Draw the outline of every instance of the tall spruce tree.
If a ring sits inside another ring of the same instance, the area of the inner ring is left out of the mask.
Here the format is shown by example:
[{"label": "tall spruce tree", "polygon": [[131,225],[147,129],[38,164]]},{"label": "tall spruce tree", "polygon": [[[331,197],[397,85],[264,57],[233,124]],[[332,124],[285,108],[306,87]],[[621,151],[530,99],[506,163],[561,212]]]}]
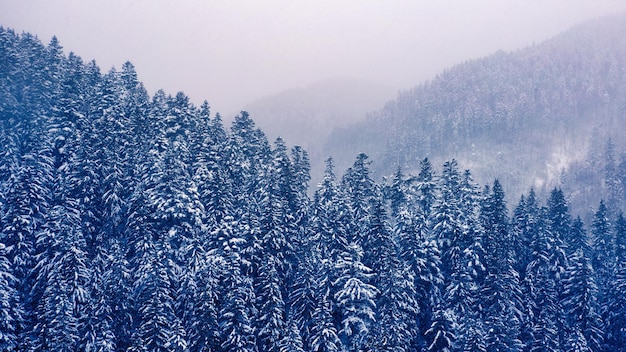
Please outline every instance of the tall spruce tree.
[{"label": "tall spruce tree", "polygon": [[420,170],[417,178],[416,176],[418,196],[418,203],[425,218],[428,219],[433,206],[435,202],[436,192],[437,187],[435,177],[435,173],[431,163],[427,157],[420,162]]},{"label": "tall spruce tree", "polygon": [[483,243],[486,255],[484,259],[487,275],[481,296],[484,307],[484,319],[485,329],[487,333],[485,342],[487,351],[522,351],[522,344],[519,338],[520,328],[521,292],[519,288],[519,277],[513,266],[514,261],[513,256],[514,252],[512,237],[509,232],[509,223],[503,189],[497,179],[491,189],[491,194],[484,200],[481,215],[481,222],[484,233],[483,238]]},{"label": "tall spruce tree", "polygon": [[615,261],[615,242],[614,238],[613,227],[609,220],[608,210],[604,202],[605,201],[601,201],[594,215],[591,232],[594,250],[592,256],[592,263],[598,278],[597,282],[599,290],[603,294],[607,292],[608,282],[611,281],[611,275]]},{"label": "tall spruce tree", "polygon": [[611,293],[608,304],[608,309],[605,318],[606,329],[603,350],[606,351],[623,351],[626,344],[626,264],[622,261],[616,269],[614,281],[611,284]]},{"label": "tall spruce tree", "polygon": [[312,296],[313,300],[313,309],[311,313],[311,320],[308,322],[311,324],[308,345],[311,351],[318,352],[337,352],[343,349],[333,317],[333,297],[331,297],[331,292],[332,282],[330,281],[331,263],[328,259],[321,259],[317,264],[317,273],[314,278],[316,287],[317,287]]},{"label": "tall spruce tree", "polygon": [[567,337],[568,349],[574,350],[601,351],[603,336],[603,327],[597,297],[598,293],[594,278],[594,271],[589,258],[585,256],[583,249],[577,249],[569,259],[569,264],[563,288],[564,288],[562,306],[565,312],[568,328]]},{"label": "tall spruce tree", "polygon": [[418,310],[418,315],[415,323],[418,331],[413,342],[414,345],[424,348],[426,344],[424,332],[429,329],[433,321],[433,316],[436,305],[441,300],[439,287],[444,282],[440,269],[440,253],[435,242],[427,238],[428,232],[426,221],[420,214],[411,214],[407,208],[399,212],[394,230],[394,234],[399,243],[400,256],[407,266],[407,275],[414,278],[413,287],[415,291],[415,300]]},{"label": "tall spruce tree", "polygon": [[339,336],[346,351],[361,351],[375,322],[375,299],[379,292],[375,286],[368,284],[372,276],[372,270],[361,263],[363,252],[358,245],[352,244],[337,261],[334,269],[339,273],[337,278],[332,284],[337,288],[334,298],[341,317],[341,327],[338,332]]},{"label": "tall spruce tree", "polygon": [[369,213],[370,200],[375,196],[375,182],[371,179],[369,166],[370,162],[366,154],[362,153],[357,156],[354,163],[344,174],[341,181],[341,185],[348,200],[354,221],[352,233],[348,240],[350,242],[354,242],[362,246],[366,250],[363,244],[363,237],[367,231],[364,227]]},{"label": "tall spruce tree", "polygon": [[371,202],[367,225],[367,231],[363,240],[364,256],[364,264],[373,269],[374,275],[372,283],[381,292],[376,301],[377,328],[372,335],[369,344],[370,348],[382,351],[407,351],[418,334],[416,320],[417,322],[418,307],[415,299],[416,295],[413,285],[414,278],[408,275],[409,271],[406,264],[400,260],[397,244],[387,220],[387,216],[381,200],[373,198]]},{"label": "tall spruce tree", "polygon": [[0,331],[0,349],[8,351],[16,350],[18,346],[18,341],[17,328],[20,323],[24,311],[18,295],[16,287],[17,280],[11,271],[11,267],[6,255],[6,246],[0,239]]}]

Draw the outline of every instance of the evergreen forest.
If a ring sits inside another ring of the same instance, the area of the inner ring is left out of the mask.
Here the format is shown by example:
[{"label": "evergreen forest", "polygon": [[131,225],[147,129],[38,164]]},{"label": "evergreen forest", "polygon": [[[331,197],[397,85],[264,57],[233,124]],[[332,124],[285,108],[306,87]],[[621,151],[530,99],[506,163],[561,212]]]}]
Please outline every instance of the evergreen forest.
[{"label": "evergreen forest", "polygon": [[[515,201],[532,186],[542,198],[548,198],[553,187],[560,187],[567,193],[573,210],[591,222],[589,210],[603,199],[614,207],[626,207],[624,192],[626,167],[626,14],[621,14],[585,22],[545,41],[511,52],[500,51],[486,57],[467,61],[445,70],[432,79],[402,93],[366,119],[351,126],[336,130],[326,143],[326,150],[335,157],[337,165],[348,166],[358,152],[366,152],[374,161],[373,170],[376,175],[390,175],[399,164],[406,171],[418,172],[418,162],[427,156],[436,166],[453,158],[473,171],[480,183],[488,183],[496,177],[507,186],[509,202]],[[622,176],[607,175],[605,170],[613,170]],[[621,177],[620,186],[612,180]]]},{"label": "evergreen forest", "polygon": [[[375,180],[371,168],[377,162],[360,152],[346,171],[335,169],[332,158],[327,159],[322,181],[311,186],[308,152],[279,138],[271,143],[246,112],[237,115],[228,129],[206,102],[196,107],[184,93],[148,95],[130,61],[103,74],[95,62],[84,62],[74,53],[66,54],[56,37],[46,45],[33,35],[0,28],[0,351],[234,351],[238,352],[477,351],[575,351],[579,352],[626,351],[626,220],[617,202],[590,203],[594,215],[587,222],[569,210],[568,194],[556,186],[544,198],[529,186],[524,195],[507,205],[504,183],[494,180],[482,187],[454,158],[437,165],[424,156],[411,165],[414,175],[399,168],[386,179]],[[613,169],[613,180],[620,186],[620,174]]]}]

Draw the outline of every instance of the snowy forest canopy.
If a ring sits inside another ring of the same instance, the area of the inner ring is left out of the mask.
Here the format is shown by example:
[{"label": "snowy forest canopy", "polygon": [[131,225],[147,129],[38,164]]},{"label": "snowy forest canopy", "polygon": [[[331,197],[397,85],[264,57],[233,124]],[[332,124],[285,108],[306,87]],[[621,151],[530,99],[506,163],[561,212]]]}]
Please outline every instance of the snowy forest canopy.
[{"label": "snowy forest canopy", "polygon": [[555,188],[544,202],[531,190],[509,211],[500,182],[481,188],[451,159],[437,171],[426,158],[417,164],[418,175],[404,175],[400,170],[386,182],[373,181],[368,157],[361,153],[340,179],[336,175],[329,158],[323,179],[310,198],[308,154],[298,146],[289,151],[281,138],[271,144],[243,111],[226,130],[219,115],[211,116],[207,102],[196,108],[182,92],[172,97],[160,90],[150,99],[130,62],[103,75],[95,62],[85,63],[74,54],[65,55],[56,37],[45,47],[35,36],[0,29],[0,349],[11,351],[622,351],[626,345],[626,221],[620,211],[600,202],[588,227],[570,214],[564,192]]}]

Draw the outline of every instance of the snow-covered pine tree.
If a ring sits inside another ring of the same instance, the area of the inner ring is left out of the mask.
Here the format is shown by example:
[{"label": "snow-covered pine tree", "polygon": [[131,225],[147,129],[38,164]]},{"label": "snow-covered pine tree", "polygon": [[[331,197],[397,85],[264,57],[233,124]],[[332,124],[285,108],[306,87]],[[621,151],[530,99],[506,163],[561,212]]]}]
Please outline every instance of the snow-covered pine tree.
[{"label": "snow-covered pine tree", "polygon": [[260,351],[280,352],[281,342],[287,333],[285,303],[283,299],[283,281],[279,272],[281,268],[278,257],[274,255],[266,254],[259,268],[257,296],[259,311],[258,318],[255,324],[258,330],[258,343]]},{"label": "snow-covered pine tree", "polygon": [[594,272],[591,262],[584,252],[582,248],[578,248],[570,257],[563,287],[563,300],[561,304],[564,310],[567,321],[568,329],[568,336],[567,341],[573,344],[572,348],[580,348],[575,350],[600,351],[603,341],[603,326],[598,303],[597,298],[598,291],[595,283]]},{"label": "snow-covered pine tree", "polygon": [[394,175],[390,185],[384,185],[382,188],[382,193],[385,201],[389,203],[390,215],[393,222],[396,218],[401,210],[406,209],[408,205],[407,192],[408,194],[407,183],[408,183],[403,174],[401,168],[398,167]]},{"label": "snow-covered pine tree", "polygon": [[376,300],[376,328],[373,332],[368,343],[368,347],[383,351],[408,351],[413,341],[419,334],[417,323],[418,306],[415,300],[414,278],[408,274],[410,272],[405,262],[400,259],[397,243],[387,219],[387,215],[381,200],[376,197],[370,200],[370,209],[366,225],[366,232],[363,238],[364,264],[372,269],[374,274],[371,282],[380,292]]},{"label": "snow-covered pine tree", "polygon": [[437,185],[435,179],[435,173],[431,163],[427,157],[420,162],[420,170],[418,175],[416,178],[416,186],[418,193],[418,203],[425,218],[428,219],[436,198],[436,193]]},{"label": "snow-covered pine tree", "polygon": [[303,347],[303,343],[297,323],[292,319],[287,319],[287,332],[285,336],[282,340],[280,346],[280,352],[305,352]]},{"label": "snow-covered pine tree", "polygon": [[626,218],[622,212],[620,212],[615,223],[615,252],[616,264],[618,265],[625,261],[626,261]]},{"label": "snow-covered pine tree", "polygon": [[[228,216],[234,216],[234,206],[233,181],[229,174],[228,165],[232,156],[229,152],[232,150],[226,148],[227,144],[226,133],[223,128],[219,114],[217,114],[210,124],[209,134],[203,136],[195,147],[195,161],[193,167],[194,172],[193,179],[197,185],[200,201],[205,210],[203,220],[209,231],[213,231],[219,227],[223,219]],[[217,248],[217,245],[212,243],[211,248]]]},{"label": "snow-covered pine tree", "polygon": [[485,251],[484,261],[487,274],[481,294],[481,303],[484,307],[484,320],[486,335],[485,343],[487,351],[521,351],[523,346],[519,339],[521,307],[521,294],[518,275],[513,266],[513,247],[512,238],[509,233],[509,223],[503,190],[498,180],[495,179],[491,192],[483,202],[481,214],[481,221],[483,232],[483,244]]},{"label": "snow-covered pine tree", "polygon": [[321,257],[317,245],[308,239],[302,246],[304,250],[300,251],[300,259],[296,268],[294,281],[289,296],[289,304],[291,315],[291,319],[298,329],[305,352],[311,350],[310,344],[312,340],[313,331],[313,327],[311,323],[317,306],[316,302],[319,289],[317,277],[320,273],[320,269]]},{"label": "snow-covered pine tree", "polygon": [[[454,271],[460,266],[460,257],[464,249],[461,240],[463,233],[462,215],[460,207],[460,193],[459,189],[460,185],[458,166],[455,160],[444,163],[443,171],[439,181],[439,191],[432,209],[429,221],[431,228],[429,238],[435,240],[441,253],[441,269],[443,277],[449,279]],[[449,283],[445,281],[444,286]]]},{"label": "snow-covered pine tree", "polygon": [[345,196],[341,189],[337,186],[334,171],[333,160],[330,158],[326,160],[326,168],[324,176],[315,193],[313,205],[313,215],[311,223],[322,257],[330,259],[334,261],[344,252],[349,244],[350,238],[350,233],[353,227],[353,218]]},{"label": "snow-covered pine tree", "polygon": [[111,282],[111,278],[113,261],[113,257],[108,254],[108,247],[101,244],[92,249],[93,258],[88,262],[90,270],[90,274],[88,286],[89,293],[85,307],[85,313],[82,317],[81,323],[82,327],[82,335],[79,349],[88,351],[114,352],[116,347],[115,343],[116,339],[113,330],[113,324],[114,316],[111,304],[111,297],[107,296],[107,289]]},{"label": "snow-covered pine tree", "polygon": [[366,224],[369,211],[370,200],[376,195],[376,186],[370,175],[368,156],[361,152],[356,158],[352,166],[346,171],[342,177],[341,184],[343,191],[348,200],[347,202],[350,207],[354,223],[352,225],[353,228],[347,239],[349,243],[353,242],[365,247],[363,244],[363,237],[367,230],[363,227]]},{"label": "snow-covered pine tree", "polygon": [[[27,349],[31,342],[31,332],[33,328],[37,303],[36,297],[32,296],[35,277],[34,269],[37,261],[36,256],[36,237],[43,229],[48,217],[52,193],[52,174],[53,170],[50,150],[43,145],[31,144],[30,137],[13,135],[12,139],[18,149],[8,148],[5,152],[3,163],[10,176],[1,183],[0,190],[1,207],[0,216],[0,237],[6,246],[5,255],[10,264],[12,274],[15,278],[15,288],[19,297],[15,308],[22,307],[22,315],[16,318],[15,332],[18,337],[19,349]],[[41,132],[34,129],[24,134],[35,136],[42,136]],[[19,149],[23,149],[23,155],[19,155]]]},{"label": "snow-covered pine tree", "polygon": [[448,352],[452,351],[455,340],[454,325],[457,319],[451,310],[443,308],[441,304],[438,304],[433,314],[431,327],[424,333],[426,337],[427,343],[426,351]]},{"label": "snow-covered pine tree", "polygon": [[422,348],[425,347],[424,332],[429,329],[431,325],[436,302],[441,301],[439,289],[443,282],[443,278],[440,271],[440,254],[435,242],[427,238],[427,225],[422,213],[412,214],[405,208],[399,212],[394,231],[399,243],[400,256],[407,267],[408,273],[414,280],[413,285],[418,312],[417,321],[415,322],[418,333],[413,344]]},{"label": "snow-covered pine tree", "polygon": [[570,257],[575,252],[581,249],[584,255],[588,258],[590,258],[592,254],[592,249],[589,237],[586,230],[581,218],[579,216],[573,220],[572,225],[570,237],[568,246]]},{"label": "snow-covered pine tree", "polygon": [[562,314],[559,297],[560,278],[564,270],[563,266],[565,255],[562,245],[557,243],[548,226],[547,210],[543,209],[535,224],[536,231],[534,231],[531,243],[532,253],[532,261],[527,265],[524,283],[530,320],[529,324],[530,334],[530,339],[527,343],[529,351],[561,351],[559,343],[559,335],[561,331],[558,324]]},{"label": "snow-covered pine tree", "polygon": [[167,243],[162,240],[153,242],[149,241],[144,242],[143,253],[136,273],[137,277],[135,284],[134,297],[136,304],[136,325],[132,334],[133,344],[129,351],[148,351],[152,352],[171,351],[185,351],[187,347],[186,337],[181,323],[176,314],[175,297],[171,280],[172,274],[171,270],[174,265],[169,257],[169,249]]},{"label": "snow-covered pine tree", "polygon": [[246,275],[241,251],[246,241],[236,231],[238,227],[237,222],[231,217],[226,217],[223,221],[221,227],[215,232],[214,236],[221,241],[221,246],[217,251],[224,259],[222,282],[220,286],[217,315],[221,350],[241,352],[257,352],[257,342],[252,319],[256,316],[255,294],[252,279]]},{"label": "snow-covered pine tree", "polygon": [[622,351],[626,345],[626,262],[622,262],[616,267],[615,279],[611,284],[611,292],[608,304],[608,308],[605,320],[606,327],[603,351]]},{"label": "snow-covered pine tree", "polygon": [[16,289],[17,280],[11,271],[11,266],[6,254],[7,253],[5,244],[0,239],[0,349],[8,351],[16,350],[19,344],[17,331],[23,315],[23,307],[19,299],[18,292]]},{"label": "snow-covered pine tree", "polygon": [[311,320],[307,323],[311,325],[308,345],[311,352],[338,352],[344,349],[338,336],[338,332],[334,324],[333,313],[333,297],[331,297],[331,291],[332,283],[329,276],[332,269],[330,260],[326,259],[322,259],[317,263],[317,272],[315,276],[315,290],[313,293],[313,302],[314,307],[311,316]]},{"label": "snow-covered pine tree", "polygon": [[522,195],[516,207],[513,212],[513,216],[511,220],[511,233],[514,243],[513,245],[517,253],[514,265],[515,270],[519,273],[522,282],[525,275],[525,270],[532,257],[532,250],[530,246],[532,239],[532,233],[535,229],[534,225],[536,220],[537,206],[535,193],[532,188],[527,196]]},{"label": "snow-covered pine tree", "polygon": [[[591,234],[593,243],[592,264],[597,276],[597,283],[599,291],[603,296],[607,292],[608,284],[611,280],[611,276],[615,262],[615,242],[612,223],[610,224],[608,210],[603,200],[601,201],[596,212],[595,212],[591,229]],[[604,296],[600,299],[604,302]]]},{"label": "snow-covered pine tree", "polygon": [[339,276],[332,284],[337,288],[334,299],[341,316],[341,327],[338,334],[346,351],[361,351],[375,320],[375,298],[379,292],[373,285],[367,284],[371,279],[371,269],[361,263],[363,252],[358,245],[354,244],[349,247],[337,261],[334,269]]},{"label": "snow-covered pine tree", "polygon": [[75,202],[68,198],[64,203],[54,206],[50,212],[50,217],[45,229],[37,235],[37,251],[36,282],[33,290],[38,303],[34,314],[37,318],[34,325],[33,334],[33,351],[70,350],[75,350],[79,348],[80,340],[84,332],[84,327],[81,323],[85,313],[85,308],[89,295],[89,289],[88,285],[91,274],[90,269],[87,264],[86,244],[80,229],[80,215]]},{"label": "snow-covered pine tree", "polygon": [[600,295],[598,301],[603,307],[601,307],[605,313],[603,317],[605,330],[604,351],[619,350],[626,346],[626,245],[626,221],[622,213],[620,213],[615,224],[615,241],[616,259],[611,276],[612,280],[608,282],[608,286],[606,294]]},{"label": "snow-covered pine tree", "polygon": [[[560,294],[556,303],[559,307],[563,297],[559,297],[563,290],[563,285],[566,278],[566,271],[568,264],[567,260],[568,246],[568,241],[571,235],[571,228],[572,222],[567,203],[562,189],[555,188],[551,193],[547,203],[547,223],[550,236],[548,236],[550,252],[549,259],[556,290]],[[553,321],[556,325],[559,337],[560,344],[565,346],[566,334],[566,324],[562,307],[558,308],[559,313],[555,316]]]}]

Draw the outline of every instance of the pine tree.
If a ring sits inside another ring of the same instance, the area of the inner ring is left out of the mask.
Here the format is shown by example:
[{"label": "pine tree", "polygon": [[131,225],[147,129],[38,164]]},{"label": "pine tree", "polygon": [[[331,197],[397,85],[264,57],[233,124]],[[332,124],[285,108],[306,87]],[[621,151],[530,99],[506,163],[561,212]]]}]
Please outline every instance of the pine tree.
[{"label": "pine tree", "polygon": [[284,299],[287,295],[286,280],[293,270],[291,266],[294,261],[294,249],[291,243],[297,231],[291,207],[295,208],[295,194],[290,181],[292,177],[292,166],[286,152],[286,148],[282,140],[277,139],[272,162],[268,168],[265,180],[260,181],[260,196],[263,207],[261,213],[259,234],[260,244],[257,254],[261,258],[261,263],[258,268],[253,266],[253,271],[255,275],[254,285],[258,304],[259,313],[255,326],[258,333],[259,350],[279,351],[281,341],[286,333],[286,307]]},{"label": "pine tree", "polygon": [[366,229],[363,227],[369,214],[369,205],[370,201],[375,195],[375,182],[371,179],[370,174],[368,156],[362,152],[357,157],[354,163],[345,173],[342,178],[341,185],[344,193],[347,197],[354,221],[354,234],[348,238],[348,242],[353,242],[363,246],[363,239]]},{"label": "pine tree", "polygon": [[620,351],[626,346],[626,309],[626,244],[626,222],[622,213],[620,213],[615,225],[616,255],[616,262],[613,267],[611,275],[611,280],[607,281],[608,286],[607,291],[604,295],[600,295],[598,300],[603,306],[604,310],[603,321],[604,319],[605,339],[604,350],[609,351],[613,350]]},{"label": "pine tree", "polygon": [[22,318],[23,310],[16,288],[17,281],[11,271],[11,267],[6,255],[6,245],[0,241],[0,349],[8,351],[16,350],[18,345],[17,327]]},{"label": "pine tree", "polygon": [[289,305],[291,308],[293,324],[295,324],[299,330],[303,345],[304,350],[311,350],[310,342],[312,341],[313,329],[312,323],[314,313],[317,308],[316,302],[319,289],[317,277],[320,273],[320,264],[321,260],[318,249],[311,243],[306,243],[305,248],[306,248],[296,270],[295,276],[298,280],[294,280],[289,297]]},{"label": "pine tree", "polygon": [[36,312],[37,320],[34,326],[34,335],[33,350],[38,351],[51,351],[74,350],[78,348],[83,328],[80,323],[85,313],[85,305],[89,296],[88,283],[91,274],[87,264],[87,255],[85,249],[85,241],[80,230],[80,214],[76,208],[76,204],[68,199],[65,204],[54,206],[50,213],[51,218],[46,227],[38,236],[37,241],[38,249],[37,280],[35,288],[38,302]]},{"label": "pine tree", "polygon": [[91,141],[93,145],[88,152],[94,154],[94,157],[90,157],[96,165],[100,173],[100,181],[96,199],[92,200],[94,202],[98,201],[101,217],[101,225],[96,236],[100,237],[100,241],[110,238],[118,238],[123,237],[124,216],[128,208],[128,200],[136,185],[132,172],[133,168],[128,160],[137,157],[132,151],[134,147],[133,142],[133,118],[125,113],[124,103],[122,99],[126,94],[123,85],[122,76],[125,74],[113,71],[103,77],[96,93],[97,100],[94,104],[94,135]]},{"label": "pine tree", "polygon": [[197,185],[200,201],[205,210],[204,217],[204,222],[210,230],[216,229],[224,218],[228,216],[234,216],[234,199],[232,179],[229,176],[229,172],[227,159],[229,156],[224,154],[223,150],[226,145],[225,136],[219,136],[223,130],[218,115],[213,123],[220,132],[211,129],[211,135],[205,136],[208,140],[202,141],[203,145],[195,147],[198,149],[194,169],[193,179]]},{"label": "pine tree", "polygon": [[572,223],[571,233],[568,247],[572,256],[577,250],[582,250],[583,254],[588,258],[591,256],[592,252],[590,241],[583,223],[581,218],[577,217]]},{"label": "pine tree", "polygon": [[404,178],[404,176],[400,168],[398,168],[395,173],[391,185],[385,186],[383,189],[383,195],[388,202],[391,210],[390,214],[393,220],[398,216],[401,209],[405,209],[407,206],[407,195],[406,184],[407,182]]},{"label": "pine tree", "polygon": [[[565,197],[561,189],[555,188],[551,193],[547,203],[547,218],[548,229],[550,233],[549,242],[549,253],[550,269],[554,278],[555,287],[558,292],[563,292],[563,285],[566,278],[566,271],[568,264],[567,260],[568,246],[571,236],[571,217]],[[565,344],[567,324],[562,313],[555,316],[554,321],[556,325],[561,345]],[[563,297],[557,297],[558,299],[556,303],[559,307]],[[562,307],[558,311],[563,312]]]},{"label": "pine tree", "polygon": [[[557,239],[551,232],[547,223],[547,215],[542,214],[537,219],[531,243],[532,253],[532,259],[526,269],[524,284],[529,304],[530,328],[530,340],[527,344],[529,351],[559,351],[559,336],[561,332],[559,322],[562,312],[559,297],[560,278],[564,270],[563,266],[565,255],[562,246],[558,244]],[[541,212],[546,213],[547,209]]]},{"label": "pine tree", "polygon": [[418,306],[415,300],[416,294],[413,286],[414,280],[409,274],[406,264],[400,260],[396,240],[387,221],[387,216],[382,203],[378,198],[373,198],[370,203],[370,210],[366,225],[367,229],[363,241],[364,258],[363,263],[374,271],[372,283],[380,292],[376,302],[376,312],[377,328],[372,335],[368,345],[379,350],[388,350],[405,351],[409,349],[413,341],[419,334],[416,323],[418,311]]},{"label": "pine tree", "polygon": [[[0,110],[9,118],[14,117],[19,114],[19,105],[15,90],[19,87],[19,80],[16,80],[15,73],[28,70],[26,66],[22,66],[22,70],[16,70],[20,61],[19,38],[13,30],[0,27],[0,57],[0,87]],[[12,82],[14,83],[11,85],[7,83]]]},{"label": "pine tree", "polygon": [[444,164],[444,169],[440,178],[439,191],[429,222],[431,226],[431,232],[430,237],[436,241],[441,254],[442,267],[441,268],[444,278],[450,278],[453,272],[459,268],[460,264],[460,257],[463,250],[461,240],[463,233],[461,220],[462,216],[459,201],[459,176],[458,167],[457,162],[453,160]]},{"label": "pine tree", "polygon": [[427,351],[434,351],[447,352],[451,351],[455,341],[454,330],[454,322],[456,319],[453,312],[447,309],[436,309],[434,313],[431,326],[425,333],[428,342]]},{"label": "pine tree", "polygon": [[408,275],[414,278],[413,285],[415,292],[415,299],[418,309],[418,314],[416,325],[418,332],[414,344],[422,347],[426,344],[423,333],[430,328],[436,303],[440,294],[439,288],[443,281],[440,269],[440,254],[435,242],[427,238],[426,220],[420,214],[414,215],[405,210],[401,210],[394,231],[399,242],[400,256],[408,266]]},{"label": "pine tree", "polygon": [[[602,345],[603,333],[603,328],[599,308],[597,301],[597,289],[594,278],[594,272],[590,261],[585,255],[582,249],[578,249],[570,258],[564,287],[562,307],[568,320],[569,334],[568,341],[574,341],[575,345],[586,346],[588,351],[599,351]],[[584,345],[580,344],[584,341]]]},{"label": "pine tree", "polygon": [[420,171],[417,177],[418,204],[420,205],[421,211],[426,219],[430,217],[430,212],[435,202],[436,190],[435,174],[431,163],[427,157],[420,162]]},{"label": "pine tree", "polygon": [[341,328],[338,332],[343,345],[347,351],[360,351],[375,320],[375,304],[374,300],[379,292],[375,287],[367,283],[371,280],[371,269],[362,264],[361,260],[363,253],[358,245],[352,245],[335,264],[335,270],[339,273],[339,277],[333,282],[333,286],[340,288],[335,292],[334,299],[341,314]]},{"label": "pine tree", "polygon": [[615,279],[611,284],[611,293],[608,304],[608,308],[605,320],[606,327],[604,351],[623,351],[626,344],[626,264],[623,262],[616,268]]},{"label": "pine tree", "polygon": [[566,249],[570,236],[571,224],[571,218],[565,197],[561,189],[554,188],[551,193],[547,203],[547,213],[549,229],[553,235],[557,245],[559,245],[562,249]]},{"label": "pine tree", "polygon": [[326,162],[326,168],[323,180],[319,185],[314,197],[313,210],[312,227],[317,238],[317,242],[323,258],[329,258],[335,261],[346,249],[350,243],[350,233],[353,228],[353,218],[343,192],[336,184],[332,161],[329,157]]},{"label": "pine tree", "polygon": [[313,302],[314,308],[311,314],[311,320],[309,321],[311,325],[309,347],[311,351],[318,352],[337,352],[342,350],[342,345],[337,333],[333,320],[331,289],[332,284],[330,281],[329,274],[331,270],[330,263],[327,259],[323,259],[318,263],[318,273],[315,277],[315,281],[316,289],[313,293]]},{"label": "pine tree", "polygon": [[228,167],[231,174],[234,199],[234,208],[241,211],[246,210],[250,199],[257,188],[257,184],[261,179],[259,176],[263,165],[267,165],[267,159],[271,156],[269,143],[261,130],[255,127],[255,124],[247,112],[243,112],[236,117],[232,124],[230,138],[225,152],[230,154],[229,163]]},{"label": "pine tree", "polygon": [[220,292],[220,299],[218,303],[218,318],[219,334],[221,342],[220,346],[222,350],[242,352],[248,352],[257,351],[257,343],[253,328],[252,319],[256,315],[255,296],[252,280],[245,274],[241,248],[245,244],[245,240],[237,236],[236,229],[237,224],[232,219],[227,217],[216,235],[222,241],[222,246],[219,250],[225,260],[223,281]]},{"label": "pine tree", "polygon": [[276,140],[272,163],[267,173],[268,184],[262,202],[267,205],[262,212],[261,227],[261,240],[264,252],[269,255],[276,257],[279,279],[284,282],[292,271],[291,264],[296,262],[293,245],[299,234],[298,213],[300,206],[300,197],[293,165],[287,154],[287,149],[281,138]]},{"label": "pine tree", "polygon": [[180,283],[177,290],[176,311],[185,331],[190,351],[202,350],[206,345],[211,345],[213,341],[212,335],[216,334],[216,318],[213,314],[216,310],[206,307],[215,305],[216,286],[215,282],[219,277],[217,268],[215,268],[217,260],[206,250],[207,236],[204,226],[195,224],[199,228],[183,243],[185,258],[181,266],[181,271],[178,275]]},{"label": "pine tree", "polygon": [[116,337],[113,332],[113,313],[106,290],[111,281],[111,266],[113,262],[113,258],[106,252],[106,247],[101,245],[94,249],[96,252],[95,257],[89,262],[90,274],[88,286],[89,294],[86,301],[85,313],[81,322],[83,335],[81,340],[79,349],[87,351],[115,351],[115,343]]},{"label": "pine tree", "polygon": [[282,280],[279,273],[281,264],[277,256],[271,255],[267,255],[264,260],[259,269],[259,285],[257,297],[259,304],[259,315],[257,323],[258,329],[259,350],[264,351],[280,351],[281,342],[286,334],[286,319],[285,304],[283,298]]},{"label": "pine tree", "polygon": [[608,206],[611,210],[619,208],[619,204],[624,200],[623,186],[621,183],[621,179],[618,172],[618,166],[615,153],[615,144],[610,138],[606,144],[604,158],[605,162],[603,182],[604,190],[606,193]]},{"label": "pine tree", "polygon": [[[615,241],[613,236],[612,225],[608,218],[608,210],[604,202],[601,201],[595,214],[592,225],[591,233],[594,246],[594,250],[592,258],[592,264],[596,272],[598,280],[597,281],[599,291],[603,293],[607,292],[608,283],[611,279],[611,275],[615,261]],[[604,296],[600,299],[604,302]]]},{"label": "pine tree", "polygon": [[299,146],[294,146],[291,151],[291,156],[293,168],[292,183],[295,198],[290,208],[293,207],[292,211],[294,231],[291,235],[290,241],[292,245],[294,257],[293,262],[290,266],[291,270],[287,278],[286,283],[286,287],[292,287],[294,282],[297,280],[296,271],[299,262],[303,257],[301,251],[305,249],[307,239],[311,237],[311,201],[308,196],[310,177],[310,167],[308,153]]},{"label": "pine tree", "polygon": [[173,272],[173,265],[169,243],[150,218],[147,201],[144,197],[144,192],[139,192],[140,196],[134,202],[137,210],[132,210],[126,230],[131,232],[130,236],[133,240],[130,245],[132,262],[133,296],[132,302],[134,302],[132,341],[131,351],[139,351],[143,349],[150,351],[157,351],[161,348],[175,348],[172,343],[173,338],[176,334],[177,322],[175,315],[174,294],[171,280]]},{"label": "pine tree", "polygon": [[287,332],[285,336],[281,342],[280,352],[304,352],[303,344],[297,324],[294,320],[288,319],[287,326]]},{"label": "pine tree", "polygon": [[131,240],[131,265],[134,276],[134,294],[136,327],[132,337],[134,348],[140,348],[146,341],[150,341],[150,349],[155,350],[165,347],[175,350],[187,349],[186,333],[176,309],[182,298],[177,292],[181,284],[181,267],[185,267],[190,253],[186,250],[194,248],[188,244],[193,243],[200,221],[202,209],[193,185],[174,148],[165,140],[159,140],[152,153],[153,162],[149,170],[150,176],[138,188],[132,198],[128,224],[126,225],[127,235]]},{"label": "pine tree", "polygon": [[167,245],[162,242],[151,243],[147,241],[144,245],[144,253],[141,259],[141,263],[137,270],[137,277],[134,295],[134,299],[137,305],[137,325],[133,333],[133,345],[130,351],[184,351],[187,347],[183,328],[175,313],[174,297],[171,280],[173,263],[168,257]]},{"label": "pine tree", "polygon": [[[52,196],[52,159],[50,155],[50,150],[43,146],[31,145],[26,141],[27,137],[22,137],[20,142],[27,144],[20,147],[26,149],[23,156],[13,155],[7,158],[7,162],[10,175],[0,186],[1,211],[0,216],[0,236],[6,247],[6,259],[9,261],[12,273],[16,280],[14,287],[20,297],[14,308],[23,310],[21,316],[16,318],[15,332],[18,337],[19,349],[27,349],[31,342],[30,332],[33,328],[37,300],[33,293],[35,274],[34,270],[37,260],[36,240],[37,234],[41,232],[46,224]],[[35,135],[40,135],[39,131],[31,131]],[[14,137],[19,146],[18,136]]]},{"label": "pine tree", "polygon": [[616,261],[618,265],[626,260],[626,219],[623,213],[620,212],[615,223],[615,247],[616,255],[615,253]]},{"label": "pine tree", "polygon": [[110,268],[110,275],[103,288],[105,298],[111,310],[111,329],[115,339],[114,343],[118,350],[127,350],[131,345],[132,323],[134,319],[133,284],[133,276],[131,270],[131,265],[127,256],[128,252],[126,248],[119,239],[112,239],[108,248],[111,257]]},{"label": "pine tree", "polygon": [[183,319],[188,338],[190,351],[216,351],[220,349],[221,342],[218,321],[218,305],[220,301],[221,281],[224,278],[226,263],[224,258],[214,250],[204,256],[201,264],[196,274],[196,282],[195,295],[191,297],[184,312]]},{"label": "pine tree", "polygon": [[511,233],[514,241],[513,245],[517,253],[514,267],[520,276],[520,280],[524,280],[526,268],[532,259],[532,249],[531,245],[534,232],[537,231],[537,217],[540,215],[535,193],[532,188],[527,196],[522,196],[514,212],[513,218],[511,219],[512,225]]},{"label": "pine tree", "polygon": [[512,238],[509,233],[507,211],[504,199],[504,192],[497,179],[492,188],[492,192],[484,202],[481,216],[482,227],[484,232],[483,241],[486,255],[484,260],[487,274],[482,294],[482,303],[485,308],[484,316],[485,329],[487,333],[485,344],[488,351],[521,351],[523,343],[518,339],[520,326],[521,293],[519,289],[518,275],[513,266],[513,255]]}]

